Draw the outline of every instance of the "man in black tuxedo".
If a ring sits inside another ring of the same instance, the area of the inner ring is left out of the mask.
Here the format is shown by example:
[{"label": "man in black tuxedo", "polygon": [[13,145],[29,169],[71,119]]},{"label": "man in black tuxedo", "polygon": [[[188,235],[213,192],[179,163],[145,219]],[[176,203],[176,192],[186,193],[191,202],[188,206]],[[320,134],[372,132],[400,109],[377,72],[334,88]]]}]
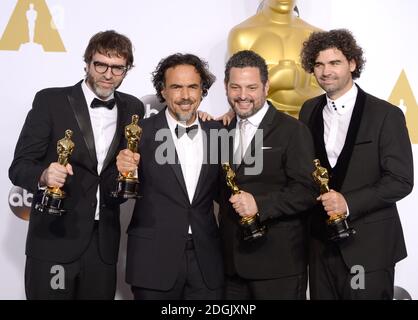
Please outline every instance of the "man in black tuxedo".
[{"label": "man in black tuxedo", "polygon": [[126,280],[131,285],[135,299],[169,299],[219,299],[223,282],[223,270],[219,234],[214,212],[213,200],[217,198],[219,182],[217,138],[211,138],[211,130],[215,137],[221,125],[214,121],[200,122],[197,116],[197,109],[215,79],[209,71],[205,62],[191,54],[173,54],[160,61],[153,75],[153,83],[160,101],[168,105],[163,111],[138,123],[143,130],[138,153],[133,153],[127,149],[120,152],[117,158],[117,167],[121,173],[138,169],[140,192],[141,197],[137,199],[132,218],[128,228],[127,263]]},{"label": "man in black tuxedo", "polygon": [[[300,113],[300,119],[308,125],[313,133],[316,150],[316,156],[329,171],[331,191],[322,195],[318,199],[320,203],[312,215],[309,272],[311,299],[393,299],[394,271],[395,263],[406,257],[407,253],[396,202],[410,193],[413,187],[413,164],[411,146],[403,113],[400,109],[363,91],[353,80],[359,77],[364,66],[363,52],[349,31],[342,29],[325,32],[315,32],[305,42],[301,53],[302,63],[305,70],[314,74],[319,84],[327,93],[305,102]],[[326,219],[336,213],[348,215],[347,224],[357,232],[339,243],[327,240]]]},{"label": "man in black tuxedo", "polygon": [[[84,54],[86,78],[75,85],[70,87],[45,89],[36,94],[17,143],[14,158],[9,171],[9,177],[13,183],[35,193],[31,211],[26,249],[25,290],[28,299],[113,299],[116,287],[116,267],[120,234],[119,205],[110,199],[109,194],[114,187],[117,174],[115,159],[123,138],[123,127],[130,122],[133,114],[144,115],[144,107],[136,97],[116,91],[133,64],[133,58],[131,40],[113,31],[98,32],[91,39]],[[63,187],[67,195],[64,203],[65,215],[56,216],[38,212],[34,205],[41,196],[46,186],[53,187]],[[66,167],[57,162],[57,141],[62,139],[67,128],[73,131],[74,150]]]},{"label": "man in black tuxedo", "polygon": [[[275,109],[266,99],[269,88],[267,65],[263,58],[254,52],[246,50],[235,53],[227,63],[225,73],[225,84],[228,101],[237,116],[228,127],[234,142],[230,144],[230,159],[235,158],[236,183],[242,193],[232,195],[223,178],[220,202],[220,226],[226,270],[225,299],[305,299],[307,283],[307,236],[305,211],[315,203],[315,187],[311,178],[313,167],[312,161],[314,154],[312,138],[308,128],[301,122]],[[253,240],[243,240],[242,230],[239,221],[241,217],[256,217],[260,224],[266,226],[267,232],[263,237]]]}]

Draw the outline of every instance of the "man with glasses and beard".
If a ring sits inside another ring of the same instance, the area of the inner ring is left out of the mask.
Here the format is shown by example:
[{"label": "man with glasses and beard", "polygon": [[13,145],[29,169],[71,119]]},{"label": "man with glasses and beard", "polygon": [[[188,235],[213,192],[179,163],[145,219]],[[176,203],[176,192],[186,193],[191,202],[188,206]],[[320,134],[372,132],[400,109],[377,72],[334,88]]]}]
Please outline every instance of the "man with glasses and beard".
[{"label": "man with glasses and beard", "polygon": [[217,198],[219,165],[217,161],[209,161],[211,150],[217,160],[218,148],[211,141],[211,131],[217,135],[220,124],[214,121],[200,122],[197,116],[197,109],[216,78],[208,70],[207,64],[195,55],[178,53],[161,60],[153,75],[153,83],[160,101],[166,103],[167,107],[158,114],[139,123],[143,130],[138,153],[133,153],[128,149],[122,150],[117,157],[117,168],[122,173],[138,169],[140,197],[137,201],[128,230],[127,281],[131,285],[135,299],[146,300],[210,299],[219,299],[223,282],[223,271],[219,236],[214,211],[213,200]]},{"label": "man with glasses and beard", "polygon": [[[98,32],[91,38],[84,55],[86,78],[75,85],[70,87],[45,89],[37,93],[27,117],[16,146],[14,159],[9,170],[9,177],[13,183],[30,191],[35,194],[30,217],[26,251],[25,287],[27,299],[114,299],[116,287],[116,271],[120,234],[119,205],[108,196],[114,187],[117,175],[115,159],[123,140],[123,127],[130,122],[133,114],[144,115],[144,106],[138,99],[130,95],[116,91],[133,65],[132,43],[128,38],[113,31]],[[55,216],[38,212],[35,208],[35,201],[46,187],[63,187],[67,195],[64,203],[65,215]],[[72,130],[75,147],[68,164],[64,166],[57,162],[56,145],[67,129]]]}]

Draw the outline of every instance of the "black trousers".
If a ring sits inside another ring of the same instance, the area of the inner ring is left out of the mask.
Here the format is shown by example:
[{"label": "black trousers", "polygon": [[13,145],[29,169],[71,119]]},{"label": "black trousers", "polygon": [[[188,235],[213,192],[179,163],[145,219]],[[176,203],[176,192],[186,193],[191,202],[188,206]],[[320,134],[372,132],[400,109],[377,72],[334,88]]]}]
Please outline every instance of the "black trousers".
[{"label": "black trousers", "polygon": [[348,267],[344,261],[339,248],[335,243],[324,243],[317,240],[313,240],[309,264],[309,278],[310,298],[313,300],[392,300],[394,292],[394,265],[377,270],[370,271],[364,270],[361,265]]},{"label": "black trousers", "polygon": [[222,292],[221,288],[217,289],[212,289],[208,288],[203,278],[201,271],[199,267],[194,248],[193,240],[189,239],[186,243],[185,249],[182,261],[174,287],[167,291],[155,290],[147,288],[132,286],[132,290],[135,300],[220,300]]},{"label": "black trousers", "polygon": [[255,280],[241,278],[237,275],[229,276],[226,278],[224,298],[228,300],[306,300],[307,280],[307,272],[304,273],[275,279]]},{"label": "black trousers", "polygon": [[36,299],[47,300],[51,299],[58,300],[90,299],[107,300],[114,299],[116,288],[116,264],[109,265],[103,262],[99,254],[98,241],[98,222],[96,222],[93,234],[87,249],[80,258],[70,263],[63,263],[39,260],[28,256],[26,261],[25,276],[25,287],[27,299],[32,300]]}]

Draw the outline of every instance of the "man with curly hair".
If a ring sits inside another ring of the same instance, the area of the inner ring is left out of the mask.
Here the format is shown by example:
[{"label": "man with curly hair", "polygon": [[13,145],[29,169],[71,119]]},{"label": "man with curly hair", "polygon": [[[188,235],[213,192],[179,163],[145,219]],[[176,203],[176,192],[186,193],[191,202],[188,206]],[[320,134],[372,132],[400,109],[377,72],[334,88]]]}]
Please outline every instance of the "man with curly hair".
[{"label": "man with curly hair", "polygon": [[[159,100],[166,103],[167,107],[156,115],[139,122],[143,130],[138,153],[133,153],[128,149],[122,150],[117,158],[117,166],[120,173],[138,169],[141,198],[137,200],[128,230],[128,246],[126,280],[132,287],[134,298],[142,300],[219,299],[223,282],[223,268],[218,227],[215,219],[213,201],[217,197],[219,168],[217,161],[207,161],[211,151],[210,131],[219,129],[221,125],[215,121],[200,122],[197,116],[197,110],[202,100],[215,80],[214,76],[209,72],[207,64],[195,55],[178,53],[161,60],[153,75],[153,83]],[[218,147],[211,146],[217,159]]]},{"label": "man with curly hair", "polygon": [[[363,51],[357,44],[353,36],[348,30],[340,29],[327,32],[314,32],[304,43],[301,53],[302,65],[307,72],[313,73],[319,84],[327,94],[305,101],[300,113],[300,119],[309,126],[313,134],[317,157],[330,174],[330,191],[318,197],[319,204],[311,216],[311,232],[309,272],[310,295],[312,299],[393,299],[394,275],[395,264],[407,256],[401,223],[395,203],[410,193],[413,187],[413,163],[411,147],[404,116],[400,109],[363,91],[354,81],[362,72],[364,65]],[[337,242],[328,240],[326,229],[326,218],[335,214],[345,214],[349,225],[357,232],[353,235]]]}]

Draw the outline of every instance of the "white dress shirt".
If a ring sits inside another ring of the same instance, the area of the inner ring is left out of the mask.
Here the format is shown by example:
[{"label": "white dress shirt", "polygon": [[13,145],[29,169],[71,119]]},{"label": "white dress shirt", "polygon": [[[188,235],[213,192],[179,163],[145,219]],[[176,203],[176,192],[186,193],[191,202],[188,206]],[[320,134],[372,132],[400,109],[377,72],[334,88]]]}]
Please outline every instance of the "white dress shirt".
[{"label": "white dress shirt", "polygon": [[324,140],[328,159],[331,167],[335,166],[345,143],[347,133],[356,99],[358,90],[355,84],[353,84],[352,88],[342,96],[334,101],[327,97],[327,105],[323,108],[324,130]]},{"label": "white dress shirt", "polygon": [[[100,175],[103,165],[103,164],[116,131],[117,115],[117,105],[111,110],[103,107],[95,108],[91,108],[90,105],[94,98],[101,99],[96,96],[92,90],[87,86],[86,81],[83,81],[82,88],[86,101],[93,131],[97,162],[97,171]],[[99,220],[100,206],[100,188],[98,188],[96,196],[97,198],[97,202],[95,214],[95,220]],[[107,100],[113,99],[114,95],[112,94]]]},{"label": "white dress shirt", "polygon": [[[342,96],[336,100],[332,100],[327,97],[327,105],[323,108],[324,128],[324,139],[328,160],[332,168],[336,165],[339,156],[344,146],[348,130],[358,91],[357,86],[353,83],[352,88]],[[349,209],[347,204],[346,213],[347,217],[349,214]]]},{"label": "white dress shirt", "polygon": [[[198,124],[198,130],[196,135],[192,140],[187,134],[183,134],[179,139],[175,132],[176,125],[186,127],[185,123],[178,122],[169,112],[167,107],[165,113],[167,120],[173,139],[185,182],[189,200],[192,203],[199,177],[203,161],[203,140],[201,127],[197,117],[193,123],[188,126]],[[189,227],[189,233],[192,233],[190,225]]]}]

